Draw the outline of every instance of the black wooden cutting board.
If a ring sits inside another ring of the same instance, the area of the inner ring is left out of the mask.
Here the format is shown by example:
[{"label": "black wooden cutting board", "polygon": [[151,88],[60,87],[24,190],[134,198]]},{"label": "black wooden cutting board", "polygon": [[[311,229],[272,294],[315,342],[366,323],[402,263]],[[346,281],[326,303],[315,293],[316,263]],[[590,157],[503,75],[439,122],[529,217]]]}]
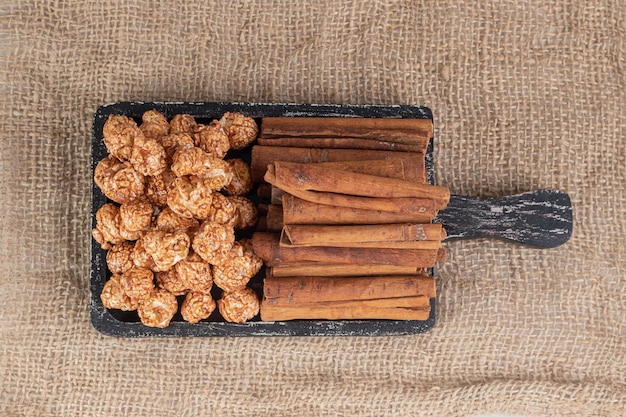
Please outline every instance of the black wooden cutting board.
[{"label": "black wooden cutting board", "polygon": [[[110,274],[106,265],[106,253],[92,238],[90,282],[90,308],[92,325],[99,331],[108,335],[122,337],[173,336],[183,337],[214,336],[278,336],[365,335],[369,336],[414,334],[429,330],[435,324],[436,300],[431,298],[431,314],[426,321],[371,320],[300,320],[281,322],[263,322],[258,319],[242,324],[226,323],[216,311],[211,317],[196,324],[186,323],[178,312],[168,327],[163,329],[147,327],[140,322],[137,313],[106,309],[99,298],[103,287]],[[566,242],[572,233],[572,212],[570,200],[566,194],[552,190],[540,191],[492,199],[466,197],[453,195],[447,208],[439,213],[435,221],[442,223],[448,234],[448,239],[485,237],[505,239],[538,247],[555,247]],[[381,117],[433,119],[432,110],[419,106],[333,105],[289,104],[120,102],[102,106],[96,112],[93,124],[91,174],[99,161],[108,154],[102,140],[102,129],[109,114],[122,114],[139,120],[145,111],[155,109],[169,118],[181,113],[190,114],[202,123],[207,123],[227,112],[241,112],[256,119],[281,116],[296,117]],[[91,210],[92,228],[96,224],[95,213],[108,200],[92,182],[92,203]],[[426,164],[429,183],[435,184],[434,162],[434,140],[431,140],[426,157]],[[248,285],[262,295],[262,270]],[[226,157],[238,157],[250,162],[249,150],[231,153]],[[219,289],[215,288],[214,298],[219,298]],[[430,274],[434,275],[434,269],[429,269]]]}]

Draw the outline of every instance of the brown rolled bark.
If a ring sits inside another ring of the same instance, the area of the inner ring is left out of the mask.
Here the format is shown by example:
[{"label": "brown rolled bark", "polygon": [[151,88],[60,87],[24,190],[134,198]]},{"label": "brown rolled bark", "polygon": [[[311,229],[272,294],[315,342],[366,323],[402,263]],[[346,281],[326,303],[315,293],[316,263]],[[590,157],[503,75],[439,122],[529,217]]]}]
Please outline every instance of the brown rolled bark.
[{"label": "brown rolled bark", "polygon": [[273,171],[269,168],[264,177],[266,181],[291,194],[301,198],[314,192],[349,196],[368,197],[379,199],[409,198],[434,200],[437,209],[444,209],[450,198],[450,191],[444,187],[370,175],[323,168],[313,164],[305,164],[277,161],[273,165]]},{"label": "brown rolled bark", "polygon": [[[429,207],[425,206],[423,210],[413,210],[393,212],[371,209],[371,205],[364,208],[348,208],[316,203],[312,203],[287,194],[283,199],[283,209],[281,215],[281,227],[273,230],[282,230],[282,224],[315,224],[338,225],[379,224],[404,223],[429,223],[436,214],[433,201],[428,202]],[[271,223],[278,225],[278,219]]]},{"label": "brown rolled bark", "polygon": [[318,246],[298,247],[280,247],[280,235],[266,232],[255,232],[251,239],[255,254],[261,258],[267,266],[273,266],[285,262],[296,262],[307,261],[350,264],[365,264],[410,266],[417,268],[426,268],[434,266],[440,249],[409,249],[375,248],[322,247]]},{"label": "brown rolled bark", "polygon": [[419,275],[424,273],[425,269],[411,266],[385,265],[374,265],[370,264],[356,265],[331,263],[313,262],[295,262],[293,263],[282,263],[273,267],[267,268],[267,275],[274,277],[313,276],[326,276],[330,277],[353,276],[403,275]]},{"label": "brown rolled bark", "polygon": [[377,150],[351,149],[327,149],[291,147],[265,146],[254,145],[251,151],[251,177],[254,182],[264,182],[263,178],[267,169],[268,165],[278,161],[283,161],[305,163],[316,163],[346,161],[362,161],[379,160],[402,159],[416,155],[402,152]]},{"label": "brown rolled bark", "polygon": [[430,315],[430,305],[427,307],[407,308],[397,307],[373,307],[366,305],[362,302],[352,302],[350,303],[345,303],[341,306],[328,305],[321,308],[318,306],[275,306],[265,303],[261,303],[260,310],[261,320],[270,322],[296,320],[300,319],[309,320],[340,320],[363,319],[392,320],[410,320],[423,321],[428,319]]},{"label": "brown rolled bark", "polygon": [[425,151],[429,140],[433,135],[433,125],[431,120],[427,119],[374,118],[328,117],[301,117],[297,118],[289,117],[262,118],[259,138],[296,137],[345,137],[371,139],[421,146]]},{"label": "brown rolled bark", "polygon": [[286,225],[283,229],[283,235],[287,237],[292,245],[312,245],[335,246],[345,244],[357,244],[387,242],[440,241],[445,238],[445,232],[440,224],[418,224],[402,223],[400,224],[376,225],[378,224],[329,226],[325,225]]},{"label": "brown rolled bark", "polygon": [[413,144],[407,144],[390,141],[371,139],[347,137],[336,138],[330,137],[277,137],[275,138],[261,138],[257,139],[258,145],[267,146],[301,147],[314,148],[341,149],[356,149],[383,150],[403,152],[422,152],[425,150],[423,143]]}]

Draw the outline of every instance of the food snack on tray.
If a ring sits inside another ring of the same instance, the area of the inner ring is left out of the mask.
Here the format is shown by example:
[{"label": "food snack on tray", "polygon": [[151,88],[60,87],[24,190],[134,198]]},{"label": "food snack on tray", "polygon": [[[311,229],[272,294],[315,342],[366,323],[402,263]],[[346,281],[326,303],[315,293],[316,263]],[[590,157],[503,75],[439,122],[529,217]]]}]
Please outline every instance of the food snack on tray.
[{"label": "food snack on tray", "polygon": [[225,161],[229,163],[230,170],[233,174],[232,180],[224,188],[227,193],[232,196],[243,196],[249,194],[253,187],[253,184],[251,176],[251,171],[250,167],[246,162],[239,158],[236,158]]},{"label": "food snack on tray", "polygon": [[183,319],[191,323],[196,323],[203,319],[207,318],[212,314],[216,307],[216,304],[211,295],[212,294],[193,292],[188,292],[181,306],[181,314]]},{"label": "food snack on tray", "polygon": [[236,208],[236,218],[233,226],[237,229],[247,229],[252,227],[256,225],[258,218],[258,210],[255,204],[249,199],[245,197],[241,196],[231,196],[227,198],[234,203]]},{"label": "food snack on tray", "polygon": [[120,204],[128,203],[141,196],[145,190],[145,177],[136,171],[130,163],[121,161],[111,156],[99,162],[94,171],[94,182],[110,200]]},{"label": "food snack on tray", "polygon": [[226,112],[219,122],[228,136],[231,148],[234,149],[239,150],[247,148],[256,139],[258,132],[258,127],[253,118],[237,113]]},{"label": "food snack on tray", "polygon": [[[92,236],[106,252],[106,263],[112,275],[106,283],[100,297],[106,308],[128,311],[136,310],[142,322],[147,326],[166,327],[179,307],[176,297],[187,296],[180,306],[183,319],[192,323],[208,318],[217,306],[211,294],[213,287],[213,269],[218,263],[223,265],[219,272],[225,288],[242,288],[259,269],[262,263],[254,254],[249,243],[236,244],[234,226],[250,227],[256,223],[257,213],[255,204],[243,196],[251,192],[250,167],[240,158],[223,159],[231,148],[242,149],[254,141],[258,130],[253,119],[232,112],[205,124],[199,123],[191,115],[177,114],[170,121],[155,109],[143,113],[141,123],[127,116],[113,114],[104,122],[103,139],[109,155],[98,162],[94,171],[94,183],[110,201],[98,209]],[[256,314],[245,314],[246,321],[259,312]],[[227,269],[226,259],[232,269]]]},{"label": "food snack on tray", "polygon": [[217,301],[218,308],[220,313],[225,320],[236,323],[242,323],[249,320],[254,317],[259,313],[260,304],[257,294],[249,287],[242,288],[244,289],[229,292],[225,292],[222,294],[222,298]]},{"label": "food snack on tray", "polygon": [[194,131],[195,145],[211,155],[215,156],[217,158],[223,158],[230,148],[229,139],[221,125],[218,121],[213,121],[208,125],[198,124]]},{"label": "food snack on tray", "polygon": [[181,285],[190,290],[199,293],[209,294],[213,285],[213,278],[210,265],[205,261],[196,253],[190,253],[187,258],[177,263],[173,269]]},{"label": "food snack on tray", "polygon": [[139,305],[138,301],[127,296],[124,291],[120,281],[121,275],[117,274],[113,274],[109,280],[105,284],[100,297],[105,307],[111,309],[118,309],[124,311],[129,311],[136,310]]},{"label": "food snack on tray", "polygon": [[142,115],[142,122],[139,127],[145,136],[149,138],[158,139],[162,137],[167,136],[169,132],[169,124],[166,118],[162,114],[155,110],[149,110]]},{"label": "food snack on tray", "polygon": [[146,299],[138,306],[137,311],[141,321],[144,325],[152,327],[163,328],[167,327],[175,313],[178,311],[178,303],[175,296],[169,292],[163,289],[157,289],[151,296]]},{"label": "food snack on tray", "polygon": [[247,251],[239,242],[235,242],[228,255],[218,264],[213,266],[213,276],[215,284],[222,289],[226,291],[233,291],[245,288],[251,278],[259,272],[264,262],[257,256],[246,246]]},{"label": "food snack on tray", "polygon": [[194,237],[192,244],[193,250],[203,259],[211,264],[217,264],[223,257],[227,256],[235,240],[235,236],[234,229],[232,225],[218,223],[211,221],[205,221],[200,227]]},{"label": "food snack on tray", "polygon": [[107,266],[113,274],[122,274],[134,266],[133,260],[132,256],[135,244],[129,241],[124,241],[111,247],[111,249],[107,252],[106,259]]}]

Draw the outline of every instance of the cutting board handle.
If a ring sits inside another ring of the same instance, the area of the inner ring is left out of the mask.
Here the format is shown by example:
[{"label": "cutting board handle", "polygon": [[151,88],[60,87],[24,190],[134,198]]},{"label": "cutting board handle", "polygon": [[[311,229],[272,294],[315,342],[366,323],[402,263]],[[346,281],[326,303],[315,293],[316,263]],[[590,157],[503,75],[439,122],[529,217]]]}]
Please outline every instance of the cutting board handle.
[{"label": "cutting board handle", "polygon": [[544,248],[552,248],[563,244],[568,241],[572,233],[573,225],[573,217],[571,201],[567,194],[557,190],[540,190],[516,195],[494,198],[486,198],[452,195],[447,208],[439,213],[435,221],[442,224],[448,234],[448,239],[463,238],[479,238],[483,237],[500,238],[532,246]]}]

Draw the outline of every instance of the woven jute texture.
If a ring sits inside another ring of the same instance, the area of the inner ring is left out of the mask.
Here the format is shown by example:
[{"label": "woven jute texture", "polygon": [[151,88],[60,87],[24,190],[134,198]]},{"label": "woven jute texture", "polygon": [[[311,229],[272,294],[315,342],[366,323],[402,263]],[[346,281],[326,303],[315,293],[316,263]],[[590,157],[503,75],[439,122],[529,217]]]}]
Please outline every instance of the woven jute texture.
[{"label": "woven jute texture", "polygon": [[[0,271],[0,414],[7,416],[57,415],[96,416],[125,415],[174,416],[221,415],[321,416],[386,415],[465,416],[498,412],[531,416],[626,415],[626,52],[626,4],[622,1],[519,2],[421,1],[234,1],[216,2],[194,1],[3,1],[0,8],[0,166],[1,248]],[[128,100],[407,104],[427,105],[435,114],[437,181],[458,194],[494,196],[545,188],[559,189],[571,194],[576,226],[571,242],[557,249],[541,250],[490,240],[448,242],[448,261],[437,270],[438,320],[431,332],[407,337],[220,338],[116,339],[95,332],[89,321],[89,176],[90,130],[94,111],[104,103]]]}]

